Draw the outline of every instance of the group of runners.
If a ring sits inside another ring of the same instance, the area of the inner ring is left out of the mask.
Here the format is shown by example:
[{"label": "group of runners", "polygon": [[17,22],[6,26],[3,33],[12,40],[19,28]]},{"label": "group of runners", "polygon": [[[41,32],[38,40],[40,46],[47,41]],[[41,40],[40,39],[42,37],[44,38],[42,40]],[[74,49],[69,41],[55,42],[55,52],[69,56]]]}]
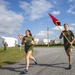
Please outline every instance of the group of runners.
[{"label": "group of runners", "polygon": [[[23,45],[23,44],[25,44],[25,52],[26,52],[26,56],[25,59],[26,59],[26,66],[25,69],[21,73],[23,74],[26,74],[28,72],[29,63],[30,62],[29,59],[33,60],[35,64],[38,64],[36,59],[32,56],[32,53],[33,53],[33,48],[35,43],[36,44],[36,41],[34,39],[31,33],[30,30],[27,30],[25,32],[26,35],[23,37],[21,44]],[[68,29],[68,24],[64,24],[64,31],[62,31],[59,37],[61,39],[63,38],[63,41],[64,41],[64,48],[67,55],[68,56],[69,66],[68,69],[71,69],[72,68],[72,45],[75,40],[75,38],[73,32],[71,30]],[[65,37],[65,36],[67,36]],[[66,38],[68,38],[66,39]],[[67,40],[67,39],[69,39]],[[68,40],[69,40],[69,41]]]}]

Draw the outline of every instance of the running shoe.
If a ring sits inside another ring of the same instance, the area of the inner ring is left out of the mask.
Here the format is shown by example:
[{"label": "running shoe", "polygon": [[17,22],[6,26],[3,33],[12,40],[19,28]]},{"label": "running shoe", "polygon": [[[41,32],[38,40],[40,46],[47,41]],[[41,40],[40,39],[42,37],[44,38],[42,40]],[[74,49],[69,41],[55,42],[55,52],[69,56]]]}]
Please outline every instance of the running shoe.
[{"label": "running shoe", "polygon": [[69,69],[73,68],[72,67],[71,63],[70,65],[69,63]]},{"label": "running shoe", "polygon": [[37,59],[35,62],[35,65],[37,65]]},{"label": "running shoe", "polygon": [[27,74],[28,70],[26,69],[25,69],[20,73],[23,74]]}]

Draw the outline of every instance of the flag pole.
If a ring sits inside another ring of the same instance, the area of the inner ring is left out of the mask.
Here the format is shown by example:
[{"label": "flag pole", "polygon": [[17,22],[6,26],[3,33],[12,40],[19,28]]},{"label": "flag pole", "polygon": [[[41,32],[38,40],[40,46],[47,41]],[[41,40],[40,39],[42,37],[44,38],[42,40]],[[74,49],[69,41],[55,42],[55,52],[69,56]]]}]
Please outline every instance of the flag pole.
[{"label": "flag pole", "polygon": [[[49,14],[52,19],[54,23],[58,28],[61,32],[62,34],[62,32],[59,26],[60,24],[59,20],[53,16],[54,15]],[[63,34],[63,35],[66,39],[68,42],[69,44],[70,42],[69,40],[64,33]],[[75,50],[74,46],[71,44],[72,48]],[[59,21],[59,25],[58,23]]]},{"label": "flag pole", "polygon": [[[67,38],[65,34],[64,34],[60,28],[56,22],[56,26],[58,27],[61,32],[62,33],[63,33],[63,35],[66,39],[68,42],[69,44],[70,42],[68,38]],[[72,45],[71,45],[74,50],[75,50],[74,46]]]}]

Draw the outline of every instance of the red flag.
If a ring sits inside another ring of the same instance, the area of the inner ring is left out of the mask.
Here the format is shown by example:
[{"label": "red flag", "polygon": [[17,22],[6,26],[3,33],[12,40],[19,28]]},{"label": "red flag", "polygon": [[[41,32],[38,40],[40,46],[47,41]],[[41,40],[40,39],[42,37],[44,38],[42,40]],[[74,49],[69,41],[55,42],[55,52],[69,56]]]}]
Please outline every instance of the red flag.
[{"label": "red flag", "polygon": [[52,15],[50,13],[49,15],[52,19],[55,25],[61,26],[61,24],[59,20]]}]

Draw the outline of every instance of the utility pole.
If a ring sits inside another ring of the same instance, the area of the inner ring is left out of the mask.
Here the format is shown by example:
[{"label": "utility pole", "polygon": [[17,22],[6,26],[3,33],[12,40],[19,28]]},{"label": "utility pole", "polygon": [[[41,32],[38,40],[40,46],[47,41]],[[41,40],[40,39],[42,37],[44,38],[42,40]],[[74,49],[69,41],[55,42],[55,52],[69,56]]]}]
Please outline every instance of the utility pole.
[{"label": "utility pole", "polygon": [[49,27],[47,27],[47,38],[48,42],[47,40],[48,44],[48,48],[49,46]]}]

